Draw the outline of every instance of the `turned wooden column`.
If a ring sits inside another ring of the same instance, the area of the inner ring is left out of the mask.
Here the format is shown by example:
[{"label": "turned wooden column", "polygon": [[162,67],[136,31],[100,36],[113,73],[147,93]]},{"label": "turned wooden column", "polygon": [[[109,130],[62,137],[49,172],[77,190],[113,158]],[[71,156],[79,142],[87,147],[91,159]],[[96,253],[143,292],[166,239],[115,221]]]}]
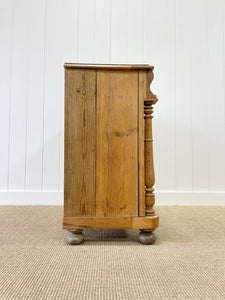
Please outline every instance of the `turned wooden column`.
[{"label": "turned wooden column", "polygon": [[155,181],[154,169],[153,152],[152,126],[152,120],[153,106],[158,100],[156,96],[152,93],[150,89],[150,85],[152,81],[154,76],[152,71],[147,73],[146,79],[147,81],[147,89],[146,96],[147,96],[144,100],[144,109],[145,131],[145,139],[144,141],[145,145],[144,149],[145,171],[145,216],[151,216],[155,214],[155,212],[153,208],[155,201],[154,188],[153,188]]}]

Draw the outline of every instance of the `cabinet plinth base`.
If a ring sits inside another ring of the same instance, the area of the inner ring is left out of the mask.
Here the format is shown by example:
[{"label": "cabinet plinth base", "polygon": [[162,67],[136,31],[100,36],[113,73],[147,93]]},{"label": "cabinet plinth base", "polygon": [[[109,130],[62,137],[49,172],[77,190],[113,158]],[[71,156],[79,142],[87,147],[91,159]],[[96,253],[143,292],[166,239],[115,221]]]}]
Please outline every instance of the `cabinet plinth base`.
[{"label": "cabinet plinth base", "polygon": [[142,217],[64,217],[63,220],[63,229],[67,229],[70,230],[75,228],[78,229],[143,229],[154,231],[158,226],[159,217],[156,215],[152,215],[154,216]]}]

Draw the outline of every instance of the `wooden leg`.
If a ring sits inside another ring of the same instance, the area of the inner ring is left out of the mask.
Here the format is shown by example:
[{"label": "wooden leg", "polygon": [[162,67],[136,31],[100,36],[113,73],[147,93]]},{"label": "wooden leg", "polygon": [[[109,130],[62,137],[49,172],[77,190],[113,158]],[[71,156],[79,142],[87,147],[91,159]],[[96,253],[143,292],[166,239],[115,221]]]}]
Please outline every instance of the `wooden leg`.
[{"label": "wooden leg", "polygon": [[[145,216],[150,217],[155,216],[155,212],[153,208],[155,201],[154,188],[153,188],[155,181],[154,169],[153,152],[153,143],[152,130],[153,106],[158,100],[156,96],[152,93],[150,89],[150,85],[153,79],[153,72],[149,72],[147,75],[147,88],[148,86],[146,98],[144,100],[144,118],[145,122],[144,139],[144,150],[145,172]],[[150,229],[141,230],[138,237],[140,243],[148,245],[154,244],[156,238],[153,232],[153,229],[149,228]]]},{"label": "wooden leg", "polygon": [[82,230],[74,229],[70,229],[72,230],[68,230],[68,233],[66,238],[67,242],[71,245],[77,245],[81,244],[84,240],[84,235],[82,234]]},{"label": "wooden leg", "polygon": [[153,99],[154,100],[145,100],[144,112],[145,126],[145,215],[147,216],[151,216],[155,214],[155,212],[153,208],[155,201],[154,189],[153,186],[155,182],[154,170],[153,151],[152,127],[152,118],[153,109],[152,105],[157,101]]},{"label": "wooden leg", "polygon": [[154,234],[151,230],[141,230],[138,236],[138,238],[139,242],[146,245],[150,245],[155,243],[156,239],[155,235]]}]

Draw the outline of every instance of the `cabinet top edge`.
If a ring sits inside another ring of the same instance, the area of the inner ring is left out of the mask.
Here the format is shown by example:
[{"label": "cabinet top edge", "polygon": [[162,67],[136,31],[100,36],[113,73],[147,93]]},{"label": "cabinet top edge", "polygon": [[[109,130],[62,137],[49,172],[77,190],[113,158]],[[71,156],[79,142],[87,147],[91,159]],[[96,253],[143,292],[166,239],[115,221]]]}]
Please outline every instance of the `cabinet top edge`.
[{"label": "cabinet top edge", "polygon": [[131,64],[133,65],[125,64],[93,64],[75,63],[65,63],[64,66],[65,69],[69,68],[82,69],[102,69],[107,70],[111,69],[116,70],[149,70],[153,71],[154,67],[147,64]]}]

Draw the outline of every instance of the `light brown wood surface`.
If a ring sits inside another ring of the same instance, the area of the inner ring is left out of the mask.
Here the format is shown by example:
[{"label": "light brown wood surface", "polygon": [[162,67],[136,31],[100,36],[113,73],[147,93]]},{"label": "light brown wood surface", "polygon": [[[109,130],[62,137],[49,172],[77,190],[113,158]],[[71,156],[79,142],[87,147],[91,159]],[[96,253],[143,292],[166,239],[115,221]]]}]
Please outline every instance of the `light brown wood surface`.
[{"label": "light brown wood surface", "polygon": [[137,135],[138,119],[138,73],[126,71],[98,71],[97,76],[97,175],[96,198],[96,216],[138,216],[138,139]]},{"label": "light brown wood surface", "polygon": [[70,69],[66,71],[65,84],[65,145],[64,178],[64,216],[95,216],[96,202],[95,203],[96,169],[96,131],[95,127],[96,123],[95,115],[96,105],[96,88],[95,84],[96,74],[95,70],[82,70]]},{"label": "light brown wood surface", "polygon": [[65,89],[65,138],[64,205],[64,223],[63,228],[75,230],[88,228],[143,229],[142,235],[146,234],[146,236],[158,226],[158,218],[155,214],[153,207],[155,200],[153,185],[155,181],[153,157],[152,122],[153,105],[157,102],[157,97],[151,92],[150,85],[153,79],[153,67],[146,65],[99,65],[77,64],[66,64]]},{"label": "light brown wood surface", "polygon": [[139,97],[138,118],[139,128],[138,133],[139,137],[138,144],[139,169],[139,216],[145,216],[145,174],[144,153],[144,99],[146,95],[146,71],[139,71]]},{"label": "light brown wood surface", "polygon": [[153,71],[154,67],[147,64],[143,65],[144,64],[134,64],[130,65],[126,64],[93,64],[75,63],[77,64],[69,63],[65,63],[64,66],[66,68],[86,69],[90,69],[107,70],[129,70],[127,71],[134,70],[149,70]]},{"label": "light brown wood surface", "polygon": [[145,126],[144,155],[145,177],[145,212],[146,216],[156,215],[153,208],[155,201],[154,189],[153,187],[155,183],[154,165],[153,154],[153,142],[152,131],[153,105],[157,102],[157,98],[151,91],[150,86],[154,76],[152,71],[148,71],[150,72],[146,72],[146,95],[144,99],[144,112]]},{"label": "light brown wood surface", "polygon": [[158,218],[157,216],[153,216],[151,217],[81,217],[64,217],[63,222],[63,228],[66,229],[71,229],[75,228],[80,229],[147,229],[151,228],[153,230],[158,227]]}]

